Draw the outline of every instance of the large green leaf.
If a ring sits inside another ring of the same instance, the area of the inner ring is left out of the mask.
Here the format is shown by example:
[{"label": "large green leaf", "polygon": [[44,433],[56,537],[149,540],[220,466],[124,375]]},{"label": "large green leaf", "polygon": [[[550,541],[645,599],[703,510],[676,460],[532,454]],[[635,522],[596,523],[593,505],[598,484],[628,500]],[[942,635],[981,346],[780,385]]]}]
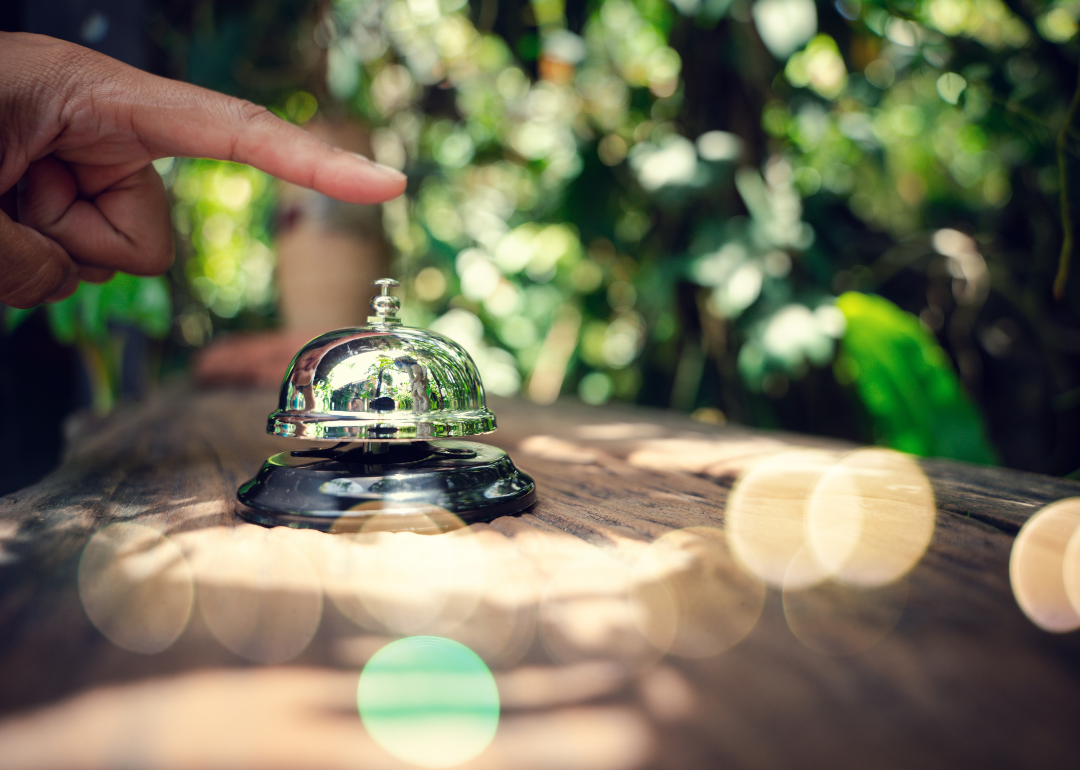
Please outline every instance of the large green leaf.
[{"label": "large green leaf", "polygon": [[947,355],[934,338],[913,316],[881,297],[849,292],[838,298],[837,307],[844,313],[847,324],[837,365],[838,379],[853,383],[872,420],[876,440],[895,449],[920,455],[942,457],[987,464],[995,463],[995,455],[987,438],[980,413],[963,389]]}]

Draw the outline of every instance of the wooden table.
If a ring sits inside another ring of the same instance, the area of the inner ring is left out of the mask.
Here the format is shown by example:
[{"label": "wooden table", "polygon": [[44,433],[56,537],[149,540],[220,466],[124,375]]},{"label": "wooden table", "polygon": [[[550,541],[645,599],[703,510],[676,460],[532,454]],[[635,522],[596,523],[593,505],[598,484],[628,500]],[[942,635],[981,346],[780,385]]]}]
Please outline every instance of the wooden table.
[{"label": "wooden table", "polygon": [[[1037,475],[937,461],[920,463],[936,497],[932,541],[910,573],[880,588],[864,589],[829,581],[803,591],[763,586],[731,557],[724,525],[733,482],[756,463],[796,444],[842,455],[851,448],[810,438],[704,425],[675,414],[627,407],[592,408],[569,402],[545,408],[518,401],[492,400],[501,430],[483,439],[506,449],[537,482],[540,502],[528,512],[426,539],[423,554],[411,550],[421,537],[374,540],[246,524],[231,511],[235,490],[268,455],[294,446],[262,433],[274,393],[175,389],[119,410],[99,424],[74,423],[65,462],[45,481],[0,500],[0,768],[407,768],[367,735],[355,708],[358,674],[371,655],[396,636],[428,632],[460,640],[478,652],[494,671],[503,710],[495,740],[469,767],[628,770],[632,768],[858,768],[1065,767],[1080,763],[1080,633],[1048,634],[1023,615],[1011,591],[1008,565],[1015,534],[1031,515],[1052,501],[1080,494],[1080,485]],[[90,536],[119,521],[117,532],[150,549],[119,570],[98,559],[109,542]],[[462,567],[440,580],[424,556]],[[678,605],[698,618],[663,617],[664,608]],[[657,569],[675,574],[674,582],[647,583]],[[700,527],[664,540],[673,547],[649,546],[669,532]],[[647,586],[676,586],[664,601]],[[679,562],[682,545],[702,559]],[[680,637],[696,621],[704,636]]]}]

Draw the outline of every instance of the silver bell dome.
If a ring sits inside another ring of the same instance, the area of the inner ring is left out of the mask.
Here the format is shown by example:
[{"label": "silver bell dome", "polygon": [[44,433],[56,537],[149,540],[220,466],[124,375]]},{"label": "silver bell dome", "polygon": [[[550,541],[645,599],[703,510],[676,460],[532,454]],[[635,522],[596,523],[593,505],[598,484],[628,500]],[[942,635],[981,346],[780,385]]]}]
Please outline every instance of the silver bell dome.
[{"label": "silver bell dome", "polygon": [[486,408],[484,389],[475,364],[463,347],[437,333],[402,326],[396,314],[401,302],[387,291],[398,283],[388,278],[374,282],[383,291],[370,302],[375,315],[368,318],[368,326],[337,330],[319,336],[304,345],[291,362],[281,385],[278,408],[268,418],[267,433],[310,440],[357,441],[411,441],[468,436],[492,432],[496,427],[495,415]]}]

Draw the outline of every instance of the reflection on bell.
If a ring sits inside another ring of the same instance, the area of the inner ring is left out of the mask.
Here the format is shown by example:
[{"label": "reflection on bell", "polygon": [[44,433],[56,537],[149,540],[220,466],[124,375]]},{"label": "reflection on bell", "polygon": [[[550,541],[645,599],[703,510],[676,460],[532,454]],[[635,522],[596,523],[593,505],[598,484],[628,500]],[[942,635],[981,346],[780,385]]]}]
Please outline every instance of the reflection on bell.
[{"label": "reflection on bell", "polygon": [[285,373],[277,409],[268,417],[268,434],[327,443],[325,448],[280,453],[268,459],[255,477],[238,488],[238,514],[256,523],[339,531],[358,531],[372,515],[400,515],[401,529],[410,529],[433,508],[445,510],[467,521],[487,520],[526,509],[536,501],[533,478],[518,470],[505,452],[489,445],[452,439],[495,431],[495,417],[486,407],[483,387],[474,362],[461,346],[434,332],[402,326],[396,314],[401,302],[387,292],[398,282],[380,278],[381,294],[373,297],[367,326],[333,331],[312,339],[298,352]]}]

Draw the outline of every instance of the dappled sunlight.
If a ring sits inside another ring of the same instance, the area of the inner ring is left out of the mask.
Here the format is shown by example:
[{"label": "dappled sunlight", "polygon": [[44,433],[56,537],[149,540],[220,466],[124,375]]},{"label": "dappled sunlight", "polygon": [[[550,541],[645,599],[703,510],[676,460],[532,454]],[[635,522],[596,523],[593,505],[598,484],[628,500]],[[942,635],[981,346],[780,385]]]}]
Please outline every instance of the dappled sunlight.
[{"label": "dappled sunlight", "polygon": [[325,566],[329,573],[331,598],[342,612],[360,626],[396,633],[442,633],[466,620],[476,609],[484,589],[486,577],[486,557],[474,533],[457,517],[444,511],[430,512],[416,515],[418,520],[412,531],[395,531],[401,521],[393,514],[378,514],[369,519],[357,534],[343,536],[332,546],[337,552],[337,559]]},{"label": "dappled sunlight", "polygon": [[[728,498],[723,528],[699,526],[673,530],[652,540],[620,539],[615,548],[600,547],[568,534],[510,525],[512,536],[487,525],[466,526],[459,517],[432,506],[371,505],[370,516],[337,534],[285,528],[217,527],[180,533],[168,540],[144,528],[133,530],[146,553],[175,553],[177,575],[188,569],[207,628],[224,647],[251,661],[281,663],[303,654],[321,625],[324,598],[373,639],[432,634],[465,645],[488,665],[504,669],[522,662],[537,641],[553,662],[565,666],[610,663],[631,674],[650,670],[665,656],[708,659],[740,643],[757,625],[769,586],[782,591],[786,617],[793,633],[812,649],[830,654],[850,654],[871,646],[889,633],[906,605],[906,574],[920,561],[933,535],[936,515],[932,487],[913,458],[890,450],[866,449],[844,454],[818,449],[790,449],[766,454],[738,479]],[[83,595],[92,619],[121,646],[163,649],[184,630],[186,615],[155,636],[159,643],[123,641],[122,623],[87,599],[106,574],[133,575],[120,566],[91,568],[105,557],[84,557]],[[1065,596],[1064,571],[1058,567],[1061,596]]]},{"label": "dappled sunlight", "polygon": [[737,439],[720,442],[706,438],[661,438],[641,442],[628,456],[628,461],[635,466],[661,471],[675,470],[718,477],[742,473],[765,457],[787,449],[788,445],[778,439],[748,434]]},{"label": "dappled sunlight", "polygon": [[131,683],[95,687],[40,709],[0,718],[0,738],[6,768],[67,768],[71,770],[124,766],[173,770],[226,766],[281,770],[299,767],[333,770],[356,767],[358,760],[378,757],[379,749],[359,728],[359,718],[341,719],[340,713],[355,713],[356,673],[321,669],[260,667],[252,669],[203,669]]},{"label": "dappled sunlight", "polygon": [[630,770],[648,766],[658,748],[658,736],[647,718],[639,710],[626,706],[578,706],[541,713],[505,718],[489,752],[477,760],[491,757],[490,768],[515,767],[524,770],[545,770],[552,767],[561,770]]},{"label": "dappled sunlight", "polygon": [[309,559],[289,541],[288,530],[242,525],[233,528],[217,527],[176,535],[190,559],[198,586],[198,604],[204,620],[214,637],[225,647],[243,658],[260,663],[284,663],[302,653],[316,633],[322,617],[323,603],[319,578]]},{"label": "dappled sunlight", "polygon": [[83,551],[78,570],[79,595],[86,614],[98,630],[115,645],[124,649],[145,654],[159,653],[171,646],[186,628],[194,603],[195,595],[192,571],[178,546],[154,528],[130,522],[120,522],[104,527],[91,537]]},{"label": "dappled sunlight", "polygon": [[547,435],[533,435],[524,439],[519,443],[518,447],[522,452],[548,460],[556,462],[588,464],[596,462],[601,456],[599,452],[560,438]]},{"label": "dappled sunlight", "polygon": [[563,568],[577,562],[587,562],[598,555],[602,558],[611,558],[609,553],[586,541],[569,533],[534,527],[522,527],[513,534],[513,543],[524,558],[533,562],[541,573],[541,578],[545,584]]},{"label": "dappled sunlight", "polygon": [[1069,632],[1080,628],[1080,523],[1080,498],[1075,497],[1059,501],[1043,508],[1028,520],[1017,535],[1010,557],[1010,582],[1017,603],[1030,620],[1044,630],[1059,633]]},{"label": "dappled sunlight", "polygon": [[483,588],[474,611],[466,620],[446,630],[444,635],[466,645],[475,652],[489,665],[505,669],[518,663],[526,654],[535,640],[539,596],[544,586],[532,561],[524,558],[511,540],[490,528],[474,529],[475,546],[482,550],[485,571]]},{"label": "dappled sunlight", "polygon": [[614,660],[633,670],[639,670],[653,666],[662,653],[639,630],[630,593],[633,586],[633,572],[627,564],[596,549],[590,559],[571,562],[558,571],[548,583],[540,606],[539,627],[540,638],[553,661],[569,664],[598,659]]},{"label": "dappled sunlight", "polygon": [[693,686],[684,675],[669,665],[660,665],[639,678],[637,684],[638,693],[646,708],[654,717],[662,722],[675,722],[693,718],[698,707],[698,699]]},{"label": "dappled sunlight", "polygon": [[504,707],[517,709],[540,708],[583,702],[615,693],[630,679],[624,667],[611,661],[590,661],[566,666],[521,666],[511,671],[507,671],[496,676],[500,696]]},{"label": "dappled sunlight", "polygon": [[313,530],[282,530],[292,543],[306,554],[318,572],[326,595],[339,611],[359,627],[378,634],[437,634],[466,644],[490,665],[508,666],[520,660],[535,639],[536,608],[542,585],[531,560],[522,558],[513,541],[489,527],[467,527],[459,517],[431,506],[424,506],[406,516],[392,507],[369,518],[359,532],[328,536]]},{"label": "dappled sunlight", "polygon": [[723,530],[711,527],[692,527],[668,533],[649,546],[636,565],[631,596],[637,625],[648,640],[659,649],[678,656],[700,658],[716,655],[736,644],[753,629],[764,605],[765,585],[761,580],[740,570],[728,551]]},{"label": "dappled sunlight", "polygon": [[[248,767],[263,770],[347,770],[359,767],[383,769],[417,767],[389,754],[363,727],[357,708],[358,672],[290,666],[195,671],[133,683],[96,687],[36,710],[0,717],[0,735],[5,767],[28,770],[60,767],[75,770],[116,767],[120,757],[128,766],[174,770],[208,767]],[[466,766],[480,770],[511,768],[523,770],[633,770],[647,764],[656,748],[656,737],[648,719],[637,709],[623,706],[570,705],[537,712],[517,712],[501,716],[493,742]],[[467,726],[465,736],[474,739],[474,750],[487,735]],[[431,748],[435,734],[413,736],[418,745]],[[475,708],[470,722],[477,727],[484,725],[484,711]],[[462,677],[483,683],[482,671]],[[452,704],[458,693],[450,692],[441,707]],[[390,682],[407,668],[389,671]],[[446,665],[434,671],[446,681]],[[465,741],[455,738],[454,744],[465,749]],[[483,697],[468,701],[482,706]]]},{"label": "dappled sunlight", "polygon": [[572,433],[585,440],[615,441],[623,441],[631,439],[638,440],[654,438],[661,436],[668,432],[667,428],[655,422],[613,422],[609,423],[585,424],[572,429]]}]

